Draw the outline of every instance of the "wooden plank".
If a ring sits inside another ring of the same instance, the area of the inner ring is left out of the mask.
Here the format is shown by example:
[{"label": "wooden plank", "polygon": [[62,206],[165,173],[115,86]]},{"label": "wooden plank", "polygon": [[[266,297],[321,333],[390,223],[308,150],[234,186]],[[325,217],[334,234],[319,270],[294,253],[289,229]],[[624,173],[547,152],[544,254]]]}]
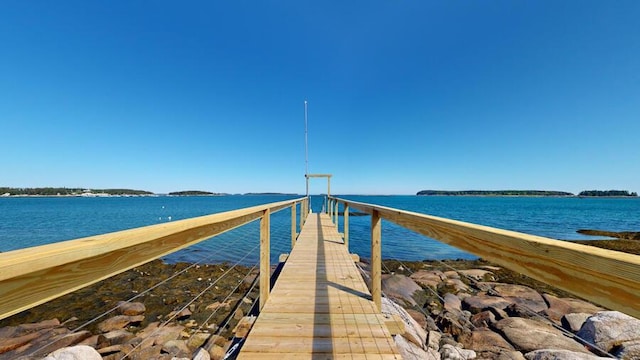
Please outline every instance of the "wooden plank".
[{"label": "wooden plank", "polygon": [[299,235],[296,243],[270,295],[240,352],[239,359],[269,358],[269,354],[281,359],[321,356],[331,358],[378,358],[400,359],[393,339],[385,324],[386,319],[371,300],[371,295],[331,219],[330,214],[312,214],[308,218]]},{"label": "wooden plank", "polygon": [[456,247],[517,272],[567,291],[607,308],[620,311],[635,317],[640,317],[640,256],[511,231],[505,230],[391,208],[339,199],[343,203],[369,214],[375,211],[383,218],[413,231]]},{"label": "wooden plank", "polygon": [[263,205],[227,212],[133,229],[13,251],[0,254],[0,319],[4,318],[55,298],[189,246],[258,219],[267,208],[274,212],[284,209],[297,199]]}]

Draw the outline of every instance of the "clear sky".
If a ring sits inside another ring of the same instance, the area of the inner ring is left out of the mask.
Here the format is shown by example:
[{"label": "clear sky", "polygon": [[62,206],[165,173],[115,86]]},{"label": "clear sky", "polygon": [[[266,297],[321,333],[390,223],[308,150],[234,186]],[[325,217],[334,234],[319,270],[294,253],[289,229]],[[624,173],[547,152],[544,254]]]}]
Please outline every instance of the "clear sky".
[{"label": "clear sky", "polygon": [[[234,193],[274,191],[304,193],[304,98],[309,101],[309,172],[333,174],[332,192],[342,194],[413,194],[422,189],[533,189],[577,192],[588,189],[640,191],[640,1],[233,1],[29,1],[7,0],[0,3],[0,186],[42,187],[134,188],[161,193],[189,189]],[[325,182],[319,179],[312,182],[312,193],[324,192]]]}]

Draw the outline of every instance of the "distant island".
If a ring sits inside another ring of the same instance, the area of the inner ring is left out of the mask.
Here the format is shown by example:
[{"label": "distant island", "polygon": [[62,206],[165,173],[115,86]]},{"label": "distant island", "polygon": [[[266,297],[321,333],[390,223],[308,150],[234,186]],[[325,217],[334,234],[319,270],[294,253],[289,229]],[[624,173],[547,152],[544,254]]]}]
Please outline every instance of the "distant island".
[{"label": "distant island", "polygon": [[97,196],[143,196],[156,195],[153,193],[148,191],[128,189],[96,189],[74,188],[42,187],[44,188],[22,188],[0,187],[0,196],[82,196],[86,197]]},{"label": "distant island", "polygon": [[605,191],[597,190],[589,190],[587,191],[583,191],[578,194],[578,196],[583,197],[636,197],[639,195],[635,192],[631,192],[624,190],[609,190]]},{"label": "distant island", "polygon": [[433,196],[434,195],[457,196],[574,196],[574,194],[569,192],[555,191],[527,190],[470,190],[458,191],[436,190],[422,190],[417,193],[417,195]]},{"label": "distant island", "polygon": [[292,196],[296,196],[299,194],[290,193],[286,193],[268,192],[265,192],[261,193],[246,193],[242,195],[283,195]]},{"label": "distant island", "polygon": [[223,193],[216,193],[205,191],[191,190],[187,190],[189,191],[182,191],[172,192],[168,193],[168,195],[175,196],[222,196],[227,195],[229,194]]}]

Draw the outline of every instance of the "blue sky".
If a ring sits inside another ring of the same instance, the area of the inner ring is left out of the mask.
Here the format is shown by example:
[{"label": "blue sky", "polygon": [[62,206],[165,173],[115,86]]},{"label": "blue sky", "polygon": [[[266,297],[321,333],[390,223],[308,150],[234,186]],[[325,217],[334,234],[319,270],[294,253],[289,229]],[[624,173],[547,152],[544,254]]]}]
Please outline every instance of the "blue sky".
[{"label": "blue sky", "polygon": [[[0,2],[0,186],[25,187],[51,186],[144,189],[160,193],[191,189],[236,193],[269,191],[304,193],[304,98],[309,100],[309,170],[314,173],[333,173],[332,191],[343,194],[412,194],[423,189],[533,189],[577,192],[587,189],[617,189],[640,191],[640,26],[640,1],[265,1],[185,1],[8,1]],[[325,191],[324,181],[312,181],[312,194]]]}]

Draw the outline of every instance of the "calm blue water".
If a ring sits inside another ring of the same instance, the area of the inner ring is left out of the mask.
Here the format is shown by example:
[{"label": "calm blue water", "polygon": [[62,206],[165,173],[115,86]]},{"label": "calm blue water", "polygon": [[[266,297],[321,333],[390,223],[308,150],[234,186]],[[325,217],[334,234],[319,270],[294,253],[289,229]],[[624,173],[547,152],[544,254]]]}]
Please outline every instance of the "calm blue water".
[{"label": "calm blue water", "polygon": [[[4,252],[12,250],[136,227],[161,223],[298,197],[298,196],[272,196],[172,197],[48,198],[0,198],[0,251]],[[618,231],[640,231],[640,199],[591,199],[569,198],[403,196],[402,196],[342,196],[355,201],[366,202],[558,239],[591,239],[575,232],[582,228]],[[164,260],[171,261],[200,261],[215,262],[240,260],[258,244],[258,224],[255,222],[169,256]],[[383,221],[383,257],[411,260],[454,258],[475,258],[469,254]],[[272,215],[272,259],[290,250],[290,210],[285,210]],[[370,217],[350,217],[351,251],[369,258],[369,231]],[[312,207],[316,213],[321,210],[323,198],[312,196]],[[256,250],[241,261],[250,264],[257,261]]]}]

